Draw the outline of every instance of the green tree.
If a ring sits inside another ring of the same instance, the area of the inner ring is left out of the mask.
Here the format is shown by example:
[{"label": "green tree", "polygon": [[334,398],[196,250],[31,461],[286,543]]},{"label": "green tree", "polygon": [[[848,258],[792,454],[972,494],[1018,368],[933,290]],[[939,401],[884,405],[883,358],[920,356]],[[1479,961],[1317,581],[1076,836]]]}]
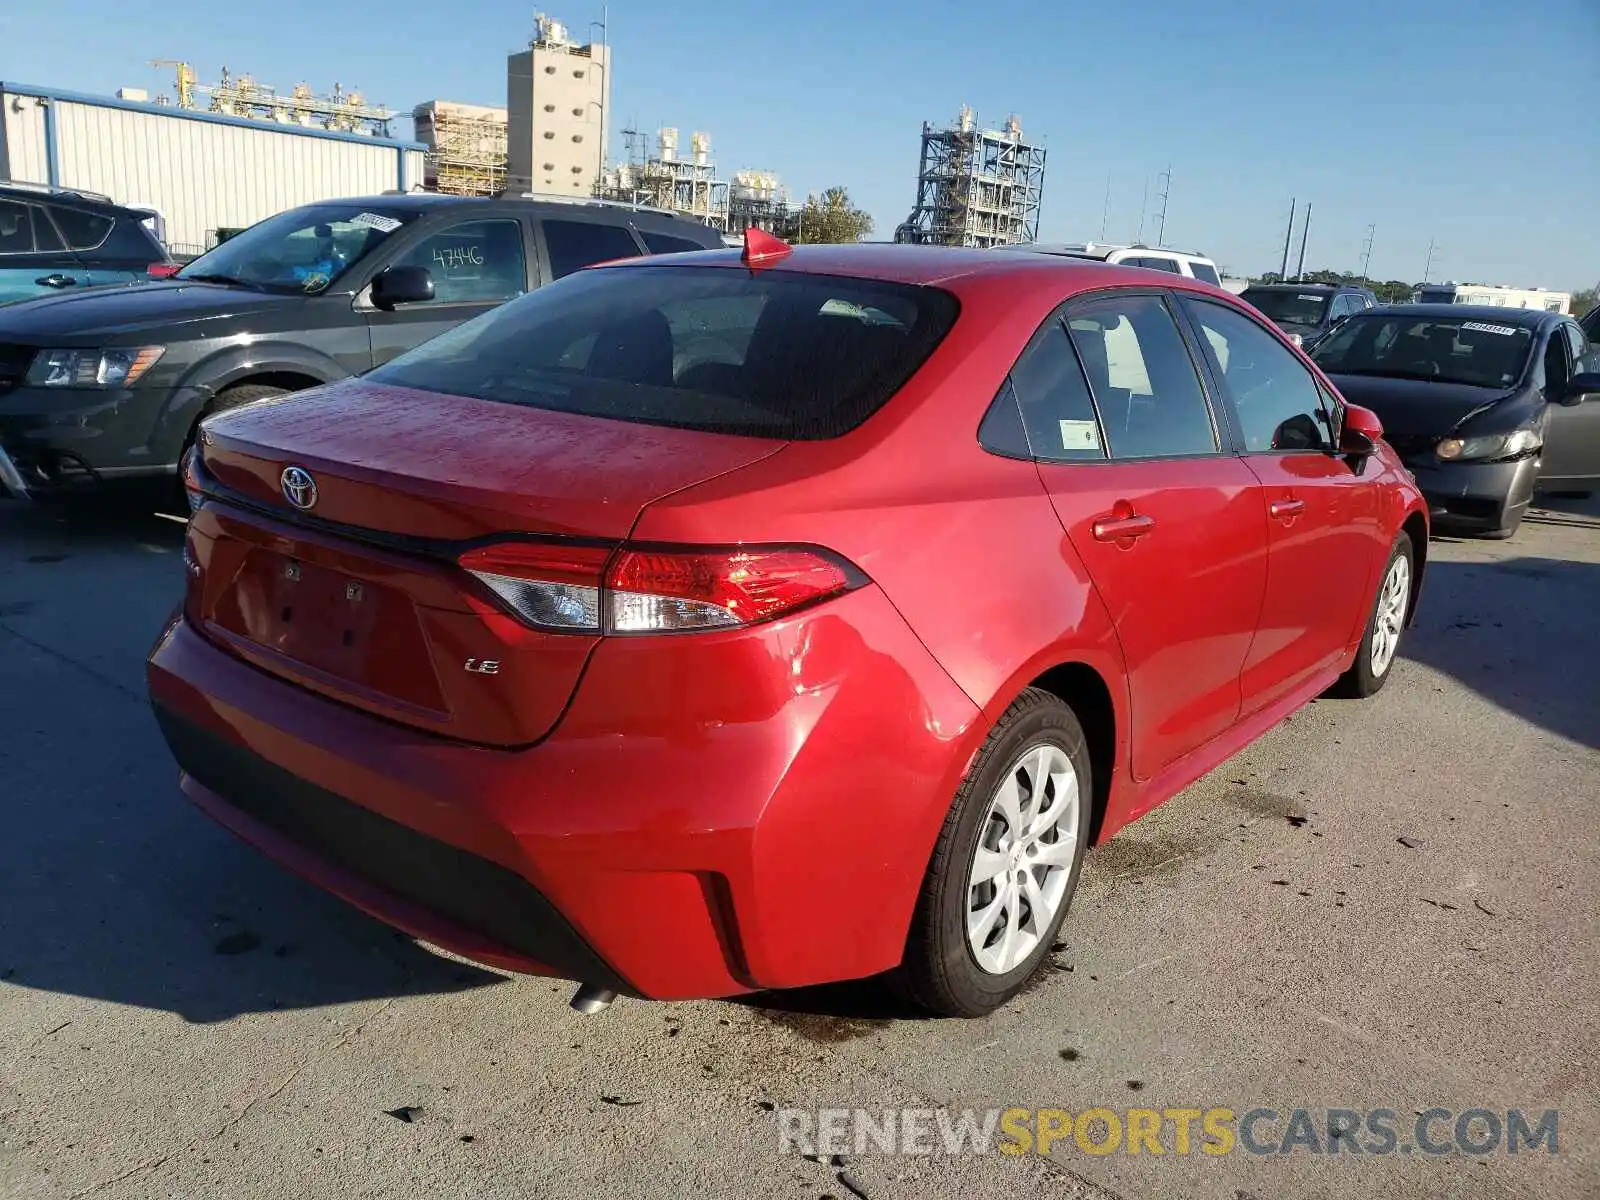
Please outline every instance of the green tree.
[{"label": "green tree", "polygon": [[1600,282],[1592,287],[1572,294],[1571,311],[1574,316],[1583,316],[1600,306]]},{"label": "green tree", "polygon": [[853,206],[844,187],[830,187],[820,195],[810,194],[797,219],[794,240],[798,243],[821,244],[851,243],[859,241],[874,228],[870,214]]}]

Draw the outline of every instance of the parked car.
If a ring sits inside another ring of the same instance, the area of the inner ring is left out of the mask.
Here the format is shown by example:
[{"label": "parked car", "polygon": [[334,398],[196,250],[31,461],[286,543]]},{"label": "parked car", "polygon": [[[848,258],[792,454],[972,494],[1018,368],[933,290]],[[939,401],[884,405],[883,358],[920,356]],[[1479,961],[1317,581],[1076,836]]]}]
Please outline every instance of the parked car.
[{"label": "parked car", "polygon": [[1352,317],[1313,350],[1313,357],[1346,397],[1378,413],[1390,442],[1419,481],[1437,526],[1506,539],[1517,531],[1536,490],[1588,490],[1600,484],[1600,357],[1577,322],[1559,313],[1455,304],[1384,306]]},{"label": "parked car", "polygon": [[90,192],[0,181],[0,304],[102,284],[124,283],[146,279],[149,267],[172,261],[149,225],[152,214],[115,204],[108,197]]},{"label": "parked car", "polygon": [[583,981],[574,1005],[594,1009],[620,991],[656,998],[706,997],[891,971],[933,1012],[980,1015],[1016,994],[1051,949],[1086,851],[1335,685],[1364,697],[1384,686],[1418,594],[1429,534],[1424,502],[1370,413],[1347,403],[1281,334],[1230,295],[1175,275],[941,247],[788,246],[752,231],[744,249],[588,269],[486,314],[357,379],[208,418],[187,464],[186,596],[148,660],[149,695],[191,801],[268,854],[396,926],[490,964]]},{"label": "parked car", "polygon": [[1194,278],[1217,287],[1222,286],[1222,280],[1215,261],[1197,251],[1183,251],[1137,244],[1085,243],[1041,243],[1035,242],[999,246],[1001,250],[1032,252],[1099,261],[1114,265],[1141,267]]},{"label": "parked car", "polygon": [[655,211],[608,204],[397,194],[314,204],[281,213],[245,230],[165,279],[136,288],[92,290],[0,307],[0,478],[13,492],[44,496],[131,479],[172,478],[202,415],[358,374],[517,295],[603,259],[721,247],[721,234],[708,226]]},{"label": "parked car", "polygon": [[1369,290],[1354,286],[1292,283],[1270,284],[1254,283],[1241,292],[1241,297],[1277,324],[1298,344],[1309,350],[1332,329],[1350,316],[1378,305],[1376,295]]}]

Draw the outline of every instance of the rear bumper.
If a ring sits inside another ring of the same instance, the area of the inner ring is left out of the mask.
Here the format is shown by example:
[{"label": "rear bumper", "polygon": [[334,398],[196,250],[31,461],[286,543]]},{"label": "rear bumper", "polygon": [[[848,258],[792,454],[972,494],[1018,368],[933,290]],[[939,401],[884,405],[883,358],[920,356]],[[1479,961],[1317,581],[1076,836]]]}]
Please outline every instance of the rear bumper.
[{"label": "rear bumper", "polygon": [[1494,463],[1451,462],[1407,462],[1429,506],[1431,523],[1443,533],[1453,529],[1482,532],[1498,530],[1512,523],[1530,505],[1539,469],[1539,458],[1532,457],[1512,462]]},{"label": "rear bumper", "polygon": [[203,406],[207,393],[195,388],[141,388],[114,390],[19,388],[0,393],[0,488],[19,499],[91,490],[121,481],[171,476],[176,470],[176,459],[192,418]]},{"label": "rear bumper", "polygon": [[[976,736],[978,713],[871,586],[791,620],[720,638],[709,654],[703,638],[614,639],[598,650],[565,718],[547,740],[527,750],[497,750],[455,743],[397,726],[303,691],[239,661],[176,618],[151,653],[148,676],[153,704],[191,800],[270,856],[385,921],[470,958],[503,968],[569,977],[659,999],[704,997],[867,976],[898,963],[932,845]],[[732,697],[728,680],[765,673]]]}]

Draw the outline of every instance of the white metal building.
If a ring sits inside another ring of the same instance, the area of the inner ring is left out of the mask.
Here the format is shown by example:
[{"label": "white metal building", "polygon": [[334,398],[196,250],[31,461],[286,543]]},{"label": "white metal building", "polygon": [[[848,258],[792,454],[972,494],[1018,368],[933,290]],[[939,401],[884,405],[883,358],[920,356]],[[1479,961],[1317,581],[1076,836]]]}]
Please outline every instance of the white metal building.
[{"label": "white metal building", "polygon": [[106,194],[118,202],[158,211],[164,219],[166,240],[176,251],[196,253],[210,245],[218,228],[242,228],[290,207],[318,200],[410,189],[423,183],[423,145],[364,135],[305,128],[127,100],[0,82],[0,178],[84,189]]}]

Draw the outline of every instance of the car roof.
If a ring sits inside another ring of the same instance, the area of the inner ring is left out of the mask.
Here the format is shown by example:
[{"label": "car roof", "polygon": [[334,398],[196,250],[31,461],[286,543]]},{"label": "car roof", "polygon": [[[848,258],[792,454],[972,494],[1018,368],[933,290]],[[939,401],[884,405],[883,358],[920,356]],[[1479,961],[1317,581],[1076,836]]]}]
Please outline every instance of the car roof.
[{"label": "car roof", "polygon": [[1371,290],[1360,285],[1343,284],[1280,282],[1278,283],[1253,283],[1249,285],[1250,290],[1271,291],[1332,292],[1349,291],[1366,292]]},{"label": "car roof", "polygon": [[[856,243],[852,244],[796,246],[787,254],[757,270],[827,275],[929,286],[998,278],[1045,285],[1070,281],[1078,291],[1099,287],[1149,285],[1184,288],[1209,294],[1232,295],[1208,284],[1168,272],[1108,263],[1095,259],[1039,254],[998,254],[986,249],[930,246]],[[743,267],[742,250],[730,248],[676,256],[657,256],[617,261],[604,266],[631,269],[647,266]]]},{"label": "car roof", "polygon": [[1375,307],[1355,315],[1362,317],[1377,315],[1414,316],[1418,318],[1454,318],[1536,329],[1544,325],[1569,319],[1567,315],[1538,309],[1511,308],[1489,305],[1442,304],[1394,304]]},{"label": "car roof", "polygon": [[17,201],[89,209],[100,212],[110,212],[141,219],[145,214],[122,205],[99,193],[79,191],[71,188],[59,188],[0,181],[0,195]]},{"label": "car roof", "polygon": [[613,213],[637,220],[666,220],[709,227],[691,217],[659,209],[588,199],[547,198],[509,194],[498,196],[468,196],[421,192],[396,192],[388,194],[329,198],[306,203],[300,207],[309,208],[332,206],[361,206],[400,211],[426,211],[456,207],[477,207],[500,206],[551,213]]}]

